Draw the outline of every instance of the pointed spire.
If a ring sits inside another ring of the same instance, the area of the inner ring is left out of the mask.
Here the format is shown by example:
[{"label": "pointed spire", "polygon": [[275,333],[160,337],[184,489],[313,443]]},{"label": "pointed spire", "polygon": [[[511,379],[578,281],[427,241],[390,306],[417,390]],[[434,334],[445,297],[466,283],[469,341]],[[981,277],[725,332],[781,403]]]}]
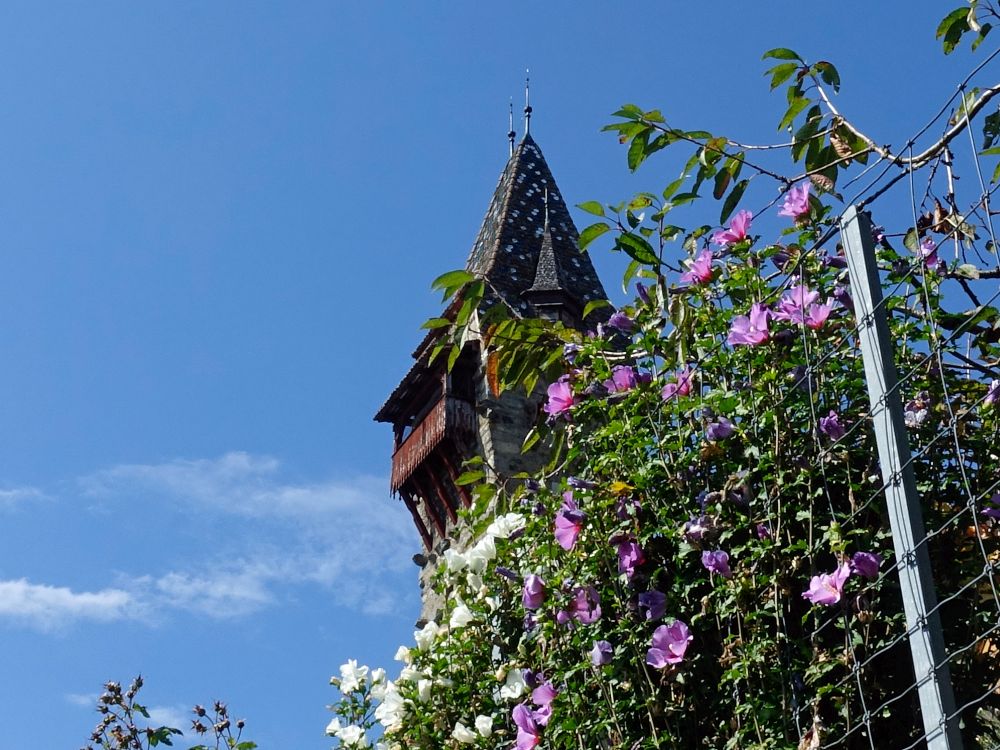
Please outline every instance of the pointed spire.
[{"label": "pointed spire", "polygon": [[513,118],[513,110],[512,97],[509,103],[509,130],[508,134],[509,148],[509,155],[513,157],[516,133],[514,129]]},{"label": "pointed spire", "polygon": [[525,127],[525,134],[526,136],[530,135],[530,121],[532,112],[532,108],[530,105],[529,97],[530,81],[530,70],[526,69],[525,90],[525,105],[524,109]]}]

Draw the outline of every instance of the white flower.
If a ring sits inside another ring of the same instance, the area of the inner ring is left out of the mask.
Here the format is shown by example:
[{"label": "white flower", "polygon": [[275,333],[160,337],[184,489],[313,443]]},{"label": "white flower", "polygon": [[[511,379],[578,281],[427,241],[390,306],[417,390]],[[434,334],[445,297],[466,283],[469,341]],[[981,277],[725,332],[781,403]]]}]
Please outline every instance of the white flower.
[{"label": "white flower", "polygon": [[496,557],[496,549],[494,537],[487,535],[482,538],[466,555],[468,562],[468,567],[471,572],[480,573],[485,569],[488,562]]},{"label": "white flower", "polygon": [[424,676],[423,671],[411,666],[403,667],[398,677],[398,682],[405,683],[411,683]]},{"label": "white flower", "polygon": [[350,725],[339,729],[336,735],[345,746],[352,747],[363,748],[368,747],[368,741],[362,728],[354,725]]},{"label": "white flower", "polygon": [[414,632],[414,638],[419,649],[424,650],[428,649],[440,632],[440,629],[436,622],[430,621],[419,631]]},{"label": "white flower", "polygon": [[495,611],[499,608],[500,604],[499,599],[495,597],[485,597],[484,601],[488,608],[491,612]]},{"label": "white flower", "polygon": [[392,690],[396,689],[395,684],[390,679],[377,682],[373,682],[371,690],[371,696],[377,700],[384,700],[386,695]]},{"label": "white flower", "polygon": [[457,572],[467,567],[468,561],[463,554],[453,549],[450,548],[444,551],[444,556],[447,569],[452,572]]},{"label": "white flower", "polygon": [[524,527],[526,522],[524,516],[518,513],[509,513],[502,516],[498,517],[487,527],[486,534],[498,538],[508,539],[515,531]]},{"label": "white flower", "polygon": [[513,700],[518,698],[525,692],[526,686],[520,669],[510,669],[507,673],[504,686],[500,688],[499,693],[501,698]]},{"label": "white flower", "polygon": [[405,701],[395,686],[390,682],[381,703],[375,708],[374,715],[376,720],[389,732],[399,728],[406,713]]},{"label": "white flower", "polygon": [[401,645],[395,654],[394,659],[395,660],[408,665],[412,662],[412,657],[409,648]]},{"label": "white flower", "polygon": [[488,738],[492,735],[493,717],[484,715],[478,715],[475,720],[475,725],[476,729],[483,738]]},{"label": "white flower", "polygon": [[369,671],[367,666],[358,666],[357,660],[351,659],[348,662],[340,666],[340,691],[345,694],[353,692],[361,688],[364,684]]},{"label": "white flower", "polygon": [[385,669],[380,667],[372,670],[371,675],[371,680],[372,684],[377,684],[383,682],[386,678],[386,674]]},{"label": "white flower", "polygon": [[331,736],[337,736],[338,732],[341,730],[341,726],[339,718],[333,718],[327,726],[325,732],[326,735]]},{"label": "white flower", "polygon": [[449,625],[452,629],[464,627],[475,620],[475,616],[469,608],[463,603],[460,600],[453,610],[450,618]]},{"label": "white flower", "polygon": [[466,580],[467,586],[474,592],[479,593],[484,586],[482,577],[475,573],[467,573]]},{"label": "white flower", "polygon": [[451,736],[460,743],[467,744],[471,744],[475,742],[477,738],[476,733],[467,728],[461,721],[456,723]]},{"label": "white flower", "polygon": [[420,702],[425,703],[429,701],[431,693],[432,681],[428,679],[422,679],[417,682],[417,697]]}]

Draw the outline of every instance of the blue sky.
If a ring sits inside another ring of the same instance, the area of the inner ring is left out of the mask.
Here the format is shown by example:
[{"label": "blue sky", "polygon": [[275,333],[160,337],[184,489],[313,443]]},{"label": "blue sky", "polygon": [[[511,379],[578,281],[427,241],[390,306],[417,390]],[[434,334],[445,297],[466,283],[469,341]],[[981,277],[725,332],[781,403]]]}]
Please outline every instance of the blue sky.
[{"label": "blue sky", "polygon": [[[759,54],[771,46],[792,46],[811,59],[831,58],[844,77],[843,107],[881,142],[899,141],[945,99],[969,58],[942,59],[932,34],[947,7],[935,2],[818,4],[813,19],[802,2],[611,4],[594,2],[414,3],[300,2],[7,3],[0,12],[0,320],[0,581],[1,749],[80,746],[95,721],[92,701],[105,679],[147,678],[146,698],[163,721],[181,721],[190,705],[222,697],[249,719],[248,734],[267,748],[325,748],[326,705],[336,696],[326,680],[348,656],[388,667],[398,644],[409,641],[419,606],[412,555],[420,540],[387,488],[390,431],[370,418],[407,368],[420,323],[440,308],[427,285],[439,273],[462,265],[506,158],[507,102],[520,106],[524,68],[532,68],[533,132],[569,202],[619,200],[642,188],[657,190],[676,175],[669,161],[654,161],[631,177],[615,139],[598,131],[623,101],[661,107],[675,124],[724,131],[752,142],[774,141],[780,95],[768,94]],[[594,258],[611,291],[623,265],[598,249]]]}]

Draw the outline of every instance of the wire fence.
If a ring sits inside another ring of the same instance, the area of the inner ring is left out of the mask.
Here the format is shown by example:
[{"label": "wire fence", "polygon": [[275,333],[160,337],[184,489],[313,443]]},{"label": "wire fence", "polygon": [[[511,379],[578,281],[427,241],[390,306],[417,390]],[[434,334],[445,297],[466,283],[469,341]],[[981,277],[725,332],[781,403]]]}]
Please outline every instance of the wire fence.
[{"label": "wire fence", "polygon": [[[912,749],[1000,748],[1000,457],[1000,438],[998,362],[987,357],[993,341],[994,303],[1000,295],[1000,283],[980,297],[966,289],[974,305],[961,316],[945,312],[944,301],[955,302],[955,287],[965,282],[920,249],[905,261],[878,247],[879,231],[853,206],[840,217],[841,241],[846,250],[853,313],[841,336],[812,356],[786,399],[804,401],[818,442],[820,406],[833,406],[816,382],[829,367],[864,367],[868,409],[845,403],[858,417],[835,442],[819,445],[822,510],[841,540],[878,530],[895,552],[854,600],[853,612],[829,610],[814,614],[808,635],[817,648],[841,653],[842,667],[826,689],[854,695],[842,704],[834,731],[821,732],[807,705],[797,706],[796,721],[804,748]],[[837,452],[846,444],[867,446],[871,462],[845,469],[862,478],[865,494],[841,491],[852,484],[826,475],[836,464]],[[810,554],[820,554],[831,542],[829,535],[810,541]],[[972,356],[980,338],[979,356]]]}]

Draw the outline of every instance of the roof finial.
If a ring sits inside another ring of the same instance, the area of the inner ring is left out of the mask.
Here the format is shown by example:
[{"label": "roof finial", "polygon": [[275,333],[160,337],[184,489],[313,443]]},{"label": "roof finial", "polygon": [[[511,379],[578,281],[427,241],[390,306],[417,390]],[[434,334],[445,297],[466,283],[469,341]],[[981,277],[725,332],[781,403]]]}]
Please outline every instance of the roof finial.
[{"label": "roof finial", "polygon": [[512,96],[509,105],[509,133],[508,131],[509,149],[510,155],[512,156],[514,152],[514,146],[516,134],[513,122],[513,111]]},{"label": "roof finial", "polygon": [[530,70],[526,69],[525,92],[525,106],[524,110],[525,120],[525,134],[527,137],[530,133],[530,121],[532,110],[529,100],[530,76]]}]

